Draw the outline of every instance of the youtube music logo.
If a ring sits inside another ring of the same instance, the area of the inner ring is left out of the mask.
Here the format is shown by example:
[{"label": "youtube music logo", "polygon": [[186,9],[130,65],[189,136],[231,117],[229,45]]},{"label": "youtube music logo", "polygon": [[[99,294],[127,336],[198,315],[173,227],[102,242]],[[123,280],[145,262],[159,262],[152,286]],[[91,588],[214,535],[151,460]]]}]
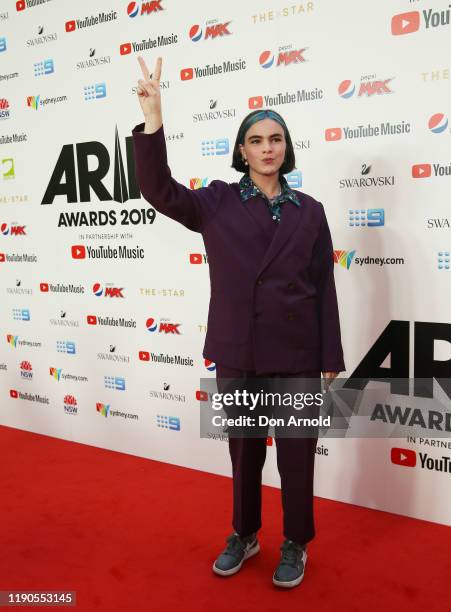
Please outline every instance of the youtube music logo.
[{"label": "youtube music logo", "polygon": [[392,17],[391,26],[391,33],[394,35],[400,35],[409,34],[415,32],[419,29],[420,25],[420,15],[418,11],[413,11],[395,15]]},{"label": "youtube music logo", "polygon": [[124,43],[120,45],[120,55],[125,55],[130,54],[132,49],[131,44],[132,43]]},{"label": "youtube music logo", "polygon": [[398,448],[400,447],[395,447],[391,449],[391,462],[394,464],[403,466],[408,467],[416,467],[416,452],[412,450],[408,449]]},{"label": "youtube music logo", "polygon": [[426,178],[431,176],[432,169],[431,164],[416,164],[412,166],[412,177],[415,178]]},{"label": "youtube music logo", "polygon": [[342,129],[340,128],[329,128],[325,130],[325,140],[328,141],[336,141],[341,139],[342,137]]},{"label": "youtube music logo", "polygon": [[447,1],[448,7],[435,10],[431,8],[424,9],[420,12],[416,11],[407,12],[399,14],[393,16],[391,22],[391,32],[394,36],[414,33],[420,29],[421,15],[423,18],[423,24],[425,29],[436,28],[450,25],[451,21],[451,6]]},{"label": "youtube music logo", "polygon": [[[418,456],[419,460],[418,467],[431,471],[447,474],[451,474],[451,457],[448,455],[443,455],[439,457],[430,455],[424,452],[418,452]],[[394,464],[406,467],[413,467],[417,466],[417,454],[414,450],[395,447],[391,449],[391,462]]]},{"label": "youtube music logo", "polygon": [[248,103],[249,109],[259,109],[263,107],[263,97],[261,96],[256,96],[249,98]]},{"label": "youtube music logo", "polygon": [[194,73],[193,68],[185,68],[181,70],[180,75],[181,80],[184,81],[193,79],[194,75]]},{"label": "youtube music logo", "polygon": [[208,263],[207,255],[206,254],[196,253],[190,253],[189,256],[189,263],[195,265],[203,264],[204,263]]},{"label": "youtube music logo", "polygon": [[85,259],[86,257],[86,247],[83,245],[72,245],[71,250],[72,258],[77,259]]}]

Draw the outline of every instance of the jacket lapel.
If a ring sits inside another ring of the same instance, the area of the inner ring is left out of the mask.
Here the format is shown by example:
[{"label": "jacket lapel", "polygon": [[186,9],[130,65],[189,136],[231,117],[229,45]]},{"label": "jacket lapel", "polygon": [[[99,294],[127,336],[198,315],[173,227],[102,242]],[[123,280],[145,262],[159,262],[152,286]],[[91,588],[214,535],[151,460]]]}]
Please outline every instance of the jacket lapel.
[{"label": "jacket lapel", "polygon": [[[266,238],[266,239],[272,235],[268,233],[267,227],[266,229],[264,222],[260,220],[258,215],[252,213],[249,209],[250,206],[255,206],[255,200],[251,199],[244,202],[240,202],[240,206],[243,207],[250,220],[254,223]],[[265,213],[269,215],[269,212]]]},{"label": "jacket lapel", "polygon": [[265,269],[277,255],[291,237],[296,230],[300,222],[302,206],[298,207],[291,202],[286,202],[282,205],[281,214],[281,219],[272,241],[266,252],[258,272],[259,277]]}]

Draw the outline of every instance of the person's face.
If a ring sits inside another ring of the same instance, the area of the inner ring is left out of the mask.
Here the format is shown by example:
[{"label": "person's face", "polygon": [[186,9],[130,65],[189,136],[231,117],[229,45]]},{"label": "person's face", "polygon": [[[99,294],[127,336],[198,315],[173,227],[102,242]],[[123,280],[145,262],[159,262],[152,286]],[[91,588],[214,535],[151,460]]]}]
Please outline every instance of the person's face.
[{"label": "person's face", "polygon": [[283,128],[278,122],[272,119],[266,118],[253,124],[246,132],[244,145],[239,145],[241,154],[248,162],[250,169],[260,174],[269,175],[278,172],[284,161],[286,149],[286,142]]}]

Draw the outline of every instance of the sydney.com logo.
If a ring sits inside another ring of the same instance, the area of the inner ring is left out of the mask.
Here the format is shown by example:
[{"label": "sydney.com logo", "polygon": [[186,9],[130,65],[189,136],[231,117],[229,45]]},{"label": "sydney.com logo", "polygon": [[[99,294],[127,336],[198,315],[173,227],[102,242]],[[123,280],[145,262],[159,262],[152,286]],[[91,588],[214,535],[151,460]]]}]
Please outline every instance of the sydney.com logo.
[{"label": "sydney.com logo", "polygon": [[347,269],[349,269],[353,261],[358,265],[362,266],[365,265],[376,265],[380,266],[389,265],[404,265],[404,258],[400,257],[373,257],[369,256],[359,257],[355,257],[356,250],[349,251],[341,250],[334,250],[333,255],[334,263],[338,264]]}]

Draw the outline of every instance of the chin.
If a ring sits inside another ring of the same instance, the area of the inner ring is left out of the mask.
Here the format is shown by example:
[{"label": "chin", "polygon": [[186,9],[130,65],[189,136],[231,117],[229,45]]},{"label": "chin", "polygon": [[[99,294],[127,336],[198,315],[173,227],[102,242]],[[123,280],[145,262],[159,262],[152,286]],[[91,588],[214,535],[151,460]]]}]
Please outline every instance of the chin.
[{"label": "chin", "polygon": [[264,166],[260,173],[266,175],[271,175],[279,172],[279,168],[275,167],[277,166],[268,167]]}]

